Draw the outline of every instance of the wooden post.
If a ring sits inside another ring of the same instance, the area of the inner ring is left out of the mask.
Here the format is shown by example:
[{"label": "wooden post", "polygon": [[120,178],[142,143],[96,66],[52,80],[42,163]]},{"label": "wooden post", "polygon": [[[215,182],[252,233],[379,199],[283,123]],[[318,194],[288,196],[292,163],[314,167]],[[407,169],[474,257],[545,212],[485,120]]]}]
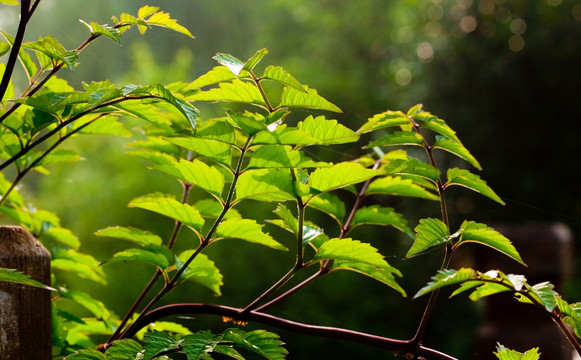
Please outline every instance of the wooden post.
[{"label": "wooden post", "polygon": [[[18,359],[43,360],[50,359],[52,354],[51,301],[51,292],[43,289],[7,282],[0,282],[0,360],[14,360]],[[29,275],[35,280],[50,286],[51,273],[50,266],[50,253],[26,230],[17,226],[0,226],[0,267],[14,269]]]}]

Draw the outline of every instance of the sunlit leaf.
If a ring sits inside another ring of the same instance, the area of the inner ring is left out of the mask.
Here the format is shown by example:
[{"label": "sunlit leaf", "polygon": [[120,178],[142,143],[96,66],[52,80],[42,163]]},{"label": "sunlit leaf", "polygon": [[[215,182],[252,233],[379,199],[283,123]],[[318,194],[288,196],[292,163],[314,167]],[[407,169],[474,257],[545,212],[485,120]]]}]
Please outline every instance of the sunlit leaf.
[{"label": "sunlit leaf", "polygon": [[106,263],[133,261],[145,263],[153,265],[163,270],[168,269],[171,256],[171,252],[166,247],[149,244],[151,245],[146,245],[139,248],[132,248],[115,253],[112,258],[107,261]]},{"label": "sunlit leaf", "polygon": [[407,158],[405,159],[398,159],[388,160],[383,168],[389,175],[399,175],[424,178],[436,184],[440,175],[440,171],[430,164],[413,158]]},{"label": "sunlit leaf", "polygon": [[133,199],[129,204],[128,207],[135,207],[145,209],[166,216],[182,223],[190,227],[196,231],[200,231],[204,223],[203,219],[197,210],[188,204],[184,204],[172,198],[158,194],[153,194]]},{"label": "sunlit leaf", "polygon": [[267,125],[264,121],[264,117],[248,112],[242,113],[227,111],[227,113],[230,118],[235,124],[235,125],[241,129],[249,136],[253,136],[257,133],[264,130],[268,130]]},{"label": "sunlit leaf", "polygon": [[268,233],[264,233],[262,230],[263,225],[258,224],[256,221],[248,219],[241,219],[231,218],[220,223],[216,231],[216,239],[227,238],[235,238],[270,247],[279,250],[286,250],[288,249],[273,239]]},{"label": "sunlit leaf", "polygon": [[549,282],[542,282],[532,286],[530,290],[531,290],[533,294],[540,302],[545,308],[549,312],[553,312],[553,311],[557,305],[557,299],[559,295],[554,289],[554,285]]},{"label": "sunlit leaf", "polygon": [[150,105],[146,105],[138,102],[123,102],[112,105],[115,108],[120,109],[122,114],[142,119],[162,128],[168,131],[172,131],[170,126],[171,122],[164,117],[156,107]]},{"label": "sunlit leaf", "polygon": [[498,343],[497,346],[497,351],[493,354],[500,360],[536,360],[540,359],[539,348],[533,348],[523,353],[513,350],[509,349]]},{"label": "sunlit leaf", "polygon": [[44,231],[39,239],[42,242],[50,241],[78,250],[81,244],[79,240],[69,229],[58,227],[52,227],[45,232]]},{"label": "sunlit leaf", "polygon": [[468,150],[460,143],[440,136],[438,136],[436,141],[432,147],[442,149],[451,153],[463,159],[476,168],[482,171],[482,168],[478,161],[474,158]]},{"label": "sunlit leaf", "polygon": [[248,60],[244,63],[242,70],[251,71],[254,69],[254,68],[263,57],[268,53],[268,49],[262,48],[264,49],[259,50]]},{"label": "sunlit leaf", "polygon": [[357,210],[351,223],[351,228],[355,228],[355,227],[368,224],[372,225],[391,226],[407,234],[408,236],[413,237],[413,234],[407,225],[407,221],[403,216],[403,215],[397,212],[393,208],[383,207],[377,205],[373,205],[368,207],[363,207]]},{"label": "sunlit leaf", "polygon": [[110,227],[100,230],[95,233],[96,236],[105,237],[109,237],[129,241],[141,246],[150,245],[161,245],[162,241],[161,237],[150,232],[135,228],[131,227],[121,227],[117,226],[115,227]]},{"label": "sunlit leaf", "polygon": [[416,239],[405,257],[410,257],[418,254],[440,244],[450,241],[450,235],[448,227],[440,219],[427,218],[429,219],[421,219],[418,226],[414,229],[416,233]]},{"label": "sunlit leaf", "polygon": [[418,112],[413,118],[422,122],[421,126],[429,129],[450,139],[456,142],[460,143],[460,141],[456,135],[455,131],[448,126],[445,121],[427,112]]},{"label": "sunlit leaf", "polygon": [[201,101],[216,102],[220,101],[245,103],[255,105],[261,107],[266,108],[266,104],[260,92],[256,86],[248,82],[236,79],[231,82],[220,82],[218,88],[213,88],[206,91],[201,91],[195,94],[190,95],[188,99],[196,101]]},{"label": "sunlit leaf", "polygon": [[409,118],[401,111],[392,111],[388,110],[388,111],[378,114],[377,114],[370,118],[368,120],[357,132],[360,133],[365,133],[385,128],[390,127],[405,125],[409,125],[411,122]]},{"label": "sunlit leaf", "polygon": [[103,302],[96,299],[83,291],[62,289],[59,291],[59,295],[64,298],[69,299],[76,302],[88,310],[98,319],[102,320],[106,320],[110,318],[111,314]]},{"label": "sunlit leaf", "polygon": [[445,188],[455,185],[465,187],[481,194],[503,205],[505,204],[502,200],[487,184],[487,183],[478,176],[464,169],[454,168],[448,169],[447,176],[448,180],[446,184],[445,183]]},{"label": "sunlit leaf", "polygon": [[281,67],[277,66],[269,65],[265,70],[262,77],[266,79],[272,80],[292,87],[298,90],[306,93],[307,91],[299,81],[298,81]]},{"label": "sunlit leaf", "polygon": [[160,96],[165,100],[171,104],[178,110],[182,113],[189,122],[192,128],[195,129],[199,119],[199,115],[198,110],[186,101],[177,97],[161,83],[156,86]]},{"label": "sunlit leaf", "polygon": [[439,271],[436,275],[432,277],[432,281],[430,282],[424,287],[417,292],[414,298],[417,298],[421,296],[431,292],[439,288],[446,286],[455,284],[459,284],[471,280],[481,280],[479,279],[476,271],[470,268],[462,268],[458,270],[448,269]]},{"label": "sunlit leaf", "polygon": [[308,91],[306,92],[298,90],[293,87],[284,87],[279,107],[294,107],[314,109],[324,110],[341,113],[341,109],[319,95],[315,89],[310,89],[306,86],[303,88]]},{"label": "sunlit leaf", "polygon": [[410,179],[403,179],[398,176],[393,177],[391,176],[386,176],[372,181],[366,191],[366,195],[375,194],[402,196],[415,197],[438,201],[440,197],[428,191],[415,183]]},{"label": "sunlit leaf", "polygon": [[200,138],[209,139],[219,141],[227,144],[234,145],[235,143],[235,131],[233,126],[226,121],[220,120],[210,120],[199,124],[196,130],[195,137]]},{"label": "sunlit leaf", "polygon": [[458,246],[466,242],[473,242],[488,246],[510,257],[524,265],[524,263],[518,252],[509,239],[504,236],[495,230],[483,224],[479,224],[471,221],[464,221],[460,227],[459,233],[461,234],[460,239],[455,246]]},{"label": "sunlit leaf", "polygon": [[381,282],[389,286],[400,293],[402,296],[407,297],[405,290],[397,283],[395,275],[401,276],[398,270],[390,266],[384,267],[379,267],[360,262],[355,261],[335,260],[331,267],[331,271],[340,270],[347,270],[357,272],[364,275]]},{"label": "sunlit leaf", "polygon": [[29,275],[26,275],[14,269],[0,268],[0,282],[8,282],[26,285],[55,291],[54,289],[42,283],[32,279]]},{"label": "sunlit leaf", "polygon": [[[217,218],[221,214],[223,210],[224,206],[223,204],[213,199],[205,199],[197,201],[194,205],[203,217]],[[225,215],[224,218],[240,218],[241,216],[237,210],[233,208],[230,208]]]},{"label": "sunlit leaf", "polygon": [[224,331],[222,341],[227,343],[231,342],[234,346],[249,350],[261,355],[270,360],[284,360],[288,352],[283,346],[283,342],[279,340],[279,336],[273,333],[263,330],[256,330],[248,332],[237,329],[229,329]]},{"label": "sunlit leaf", "polygon": [[239,76],[244,67],[244,62],[233,56],[229,54],[221,53],[217,53],[213,58],[219,63],[228,68],[235,76]]},{"label": "sunlit leaf", "polygon": [[178,162],[174,162],[154,167],[154,169],[168,174],[183,181],[187,182],[200,187],[216,197],[216,198],[220,199],[224,185],[224,177],[222,173],[214,167],[210,166],[199,160],[195,159],[192,162],[182,159]]},{"label": "sunlit leaf", "polygon": [[329,168],[321,168],[317,169],[310,175],[308,184],[312,188],[322,192],[329,191],[365,181],[379,175],[385,174],[382,170],[367,169],[357,163],[347,162],[339,163]]},{"label": "sunlit leaf", "polygon": [[511,291],[506,285],[497,283],[490,283],[484,282],[479,286],[470,294],[469,298],[473,301],[477,301],[484,297],[504,292]]},{"label": "sunlit leaf", "polygon": [[329,193],[324,193],[313,198],[309,201],[308,206],[323,212],[327,214],[333,218],[342,226],[346,213],[346,208],[345,204],[336,195]]},{"label": "sunlit leaf", "polygon": [[418,133],[414,132],[408,132],[396,131],[396,132],[388,134],[381,138],[372,142],[364,148],[372,148],[378,146],[389,146],[410,145],[423,146],[423,139]]},{"label": "sunlit leaf", "polygon": [[78,51],[68,51],[55,39],[50,36],[47,36],[43,38],[41,37],[37,42],[29,42],[22,44],[23,47],[35,50],[40,52],[47,56],[51,59],[56,63],[61,62],[65,65],[72,71],[76,65],[76,62],[78,58]]},{"label": "sunlit leaf", "polygon": [[289,171],[284,169],[260,169],[244,172],[238,179],[236,190],[236,200],[237,202],[243,199],[251,199],[263,201],[283,201],[296,199],[295,190]]},{"label": "sunlit leaf", "polygon": [[229,145],[219,141],[207,139],[194,138],[190,137],[188,138],[166,138],[167,141],[171,143],[192,151],[227,167],[227,168],[231,168],[231,148]]},{"label": "sunlit leaf", "polygon": [[271,145],[258,148],[253,154],[248,165],[248,169],[259,168],[311,168],[328,167],[332,165],[324,162],[316,162],[305,156],[302,151],[294,150],[290,146],[278,145]]},{"label": "sunlit leaf", "polygon": [[[223,285],[223,277],[213,261],[208,258],[205,254],[199,253],[192,261],[182,275],[184,280],[190,280],[198,283],[210,289],[217,295],[221,295],[220,287]],[[194,254],[195,250],[188,250],[179,254],[177,264],[179,268]]]},{"label": "sunlit leaf", "polygon": [[81,253],[72,249],[70,250],[60,250],[54,253],[51,263],[51,268],[65,271],[71,274],[74,274],[82,278],[91,280],[102,284],[106,284],[105,275],[98,261],[90,255]]},{"label": "sunlit leaf", "polygon": [[86,26],[91,33],[92,36],[100,36],[102,35],[107,37],[120,45],[120,31],[112,27],[105,25],[101,25],[94,22],[88,23],[82,20],[79,20],[82,24]]},{"label": "sunlit leaf", "polygon": [[162,11],[157,11],[150,15],[146,20],[147,24],[167,28],[183,34],[191,38],[195,37],[184,27],[178,24],[176,19],[170,19],[170,14],[166,13]]},{"label": "sunlit leaf", "polygon": [[236,75],[226,66],[217,66],[205,74],[199,77],[193,82],[189,84],[188,88],[199,88],[218,83],[223,82],[230,81],[236,79]]}]

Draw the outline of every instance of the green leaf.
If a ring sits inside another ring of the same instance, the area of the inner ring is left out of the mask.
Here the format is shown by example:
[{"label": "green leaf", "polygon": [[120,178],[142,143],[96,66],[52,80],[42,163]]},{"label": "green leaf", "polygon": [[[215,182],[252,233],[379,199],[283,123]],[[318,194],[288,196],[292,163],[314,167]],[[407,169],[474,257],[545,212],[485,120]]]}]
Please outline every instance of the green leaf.
[{"label": "green leaf", "polygon": [[268,130],[263,116],[248,112],[243,113],[245,114],[229,111],[227,111],[229,118],[241,129],[249,136],[253,136],[257,133],[264,130]]},{"label": "green leaf", "polygon": [[106,262],[108,264],[118,262],[135,261],[150,264],[157,267],[162,270],[166,270],[169,266],[171,257],[172,256],[170,250],[163,246],[150,244],[139,248],[133,248],[121,251],[113,255],[113,257]]},{"label": "green leaf", "polygon": [[233,56],[229,54],[221,53],[217,53],[213,58],[219,63],[228,68],[235,76],[239,76],[244,67],[245,63]]},{"label": "green leaf", "polygon": [[377,114],[370,118],[368,120],[357,132],[360,133],[365,133],[385,128],[411,124],[410,120],[403,112],[399,111],[392,111],[388,110],[388,111],[378,114]]},{"label": "green leaf", "polygon": [[365,193],[366,195],[375,194],[402,196],[415,197],[438,201],[439,197],[413,182],[411,179],[403,179],[398,176],[394,177],[390,176],[386,176],[372,181],[367,189]]},{"label": "green leaf", "polygon": [[236,202],[246,199],[250,199],[262,201],[277,201],[277,202],[296,199],[295,190],[289,171],[284,169],[260,169],[244,172],[238,179],[236,190]]},{"label": "green leaf", "polygon": [[343,162],[328,168],[321,168],[317,169],[310,175],[308,185],[312,188],[318,191],[323,192],[329,191],[362,182],[385,173],[381,170],[366,169],[358,163],[348,162]]},{"label": "green leaf", "polygon": [[224,177],[222,173],[214,167],[210,166],[199,160],[195,159],[192,162],[182,159],[178,162],[167,163],[159,166],[152,167],[154,169],[166,173],[181,180],[200,187],[216,197],[217,199],[221,199],[221,195],[224,187]]},{"label": "green leaf", "polygon": [[306,86],[303,88],[308,92],[298,90],[293,87],[284,87],[279,107],[294,107],[314,109],[325,110],[340,113],[342,112],[340,108],[320,96],[315,89],[310,89]]},{"label": "green leaf", "polygon": [[469,296],[472,301],[477,301],[484,297],[504,292],[511,291],[506,285],[498,283],[488,283],[484,282],[484,283],[476,288]]},{"label": "green leaf", "polygon": [[[213,199],[204,199],[196,202],[194,205],[198,210],[203,217],[216,218],[221,214],[224,208],[223,204]],[[239,213],[236,209],[230,208],[227,212],[224,218],[239,218],[241,217]]]},{"label": "green leaf", "polygon": [[143,349],[139,343],[134,340],[130,339],[121,339],[113,342],[111,346],[109,347],[105,353],[107,360],[130,360],[136,359],[138,355]]},{"label": "green leaf", "polygon": [[421,126],[431,130],[446,137],[455,142],[460,143],[459,139],[456,135],[455,131],[448,126],[445,121],[427,112],[418,112],[413,118],[422,122]]},{"label": "green leaf", "polygon": [[182,147],[214,161],[225,166],[231,170],[231,150],[230,146],[222,142],[214,140],[206,139],[193,138],[167,138],[166,140],[169,142]]},{"label": "green leaf", "polygon": [[[38,71],[38,68],[36,64],[25,50],[25,49],[21,47],[18,54],[18,57],[24,68],[26,72],[29,82],[31,82],[35,75]],[[8,42],[10,44],[9,49],[14,45],[14,37],[2,31],[0,32]],[[0,67],[0,71],[4,65],[3,63]],[[13,1],[17,4],[17,0]],[[7,98],[9,97],[4,97]]]},{"label": "green leaf", "polygon": [[2,41],[0,41],[0,57],[6,54],[11,48],[10,44],[6,43]]},{"label": "green leaf", "polygon": [[79,350],[73,354],[69,355],[64,359],[69,360],[106,360],[106,359],[105,355],[98,351],[94,350]]},{"label": "green leaf", "polygon": [[162,84],[158,84],[157,89],[161,98],[165,100],[174,106],[178,110],[182,113],[189,122],[193,130],[195,130],[197,123],[199,119],[199,115],[198,110],[186,101],[182,99],[178,98],[169,90]]},{"label": "green leaf", "polygon": [[79,240],[69,229],[58,227],[53,227],[42,233],[42,234],[39,240],[44,243],[50,241],[78,250],[81,244]]},{"label": "green leaf", "polygon": [[360,262],[340,260],[335,260],[330,271],[341,270],[347,270],[357,272],[383,283],[388,286],[399,292],[404,297],[408,296],[405,291],[397,282],[394,273],[401,277],[401,274],[394,268],[390,266],[384,267],[379,267]]},{"label": "green leaf", "polygon": [[153,194],[134,199],[129,203],[128,207],[135,207],[145,209],[169,217],[186,225],[197,232],[201,231],[204,221],[198,211],[189,204],[183,204],[174,199],[161,194]]},{"label": "green leaf", "polygon": [[413,158],[409,158],[405,159],[400,159],[388,160],[383,168],[389,175],[399,175],[426,179],[436,184],[440,175],[440,171],[430,164]]},{"label": "green leaf", "polygon": [[422,109],[423,108],[423,104],[417,104],[415,105],[409,109],[406,115],[411,117],[415,117]]},{"label": "green leaf", "polygon": [[444,186],[446,188],[453,185],[462,186],[472,190],[481,194],[503,205],[506,205],[502,200],[487,184],[487,183],[478,176],[464,169],[454,168],[450,168],[447,173],[447,177],[448,181]]},{"label": "green leaf", "polygon": [[26,275],[14,269],[0,268],[0,282],[8,282],[26,285],[40,288],[54,291],[56,290],[42,283],[32,279],[29,275]]},{"label": "green leaf", "polygon": [[[117,121],[117,116],[102,116],[81,129],[79,133],[83,134],[104,135],[112,135],[124,137],[128,138],[132,136],[131,132],[125,128],[121,122]],[[76,128],[81,125],[84,125],[84,123],[76,123],[75,129]]]},{"label": "green leaf", "polygon": [[119,239],[129,241],[141,246],[152,245],[161,245],[162,241],[161,237],[150,232],[135,228],[131,227],[121,227],[117,226],[115,227],[110,227],[100,230],[95,233],[96,236],[116,238]]},{"label": "green leaf", "polygon": [[433,247],[446,242],[450,241],[450,233],[448,228],[445,223],[438,219],[429,218],[427,219],[421,219],[418,226],[414,229],[416,233],[416,239],[405,257],[411,257],[427,250]]},{"label": "green leaf", "polygon": [[79,19],[80,22],[87,27],[90,32],[92,36],[100,36],[102,35],[107,37],[120,45],[120,31],[116,28],[105,25],[101,25],[94,22],[88,23],[84,21]]},{"label": "green leaf", "polygon": [[315,209],[323,212],[327,214],[337,221],[340,226],[344,225],[343,224],[343,220],[346,214],[346,207],[344,203],[335,195],[330,193],[323,193],[313,198],[309,201],[308,206]]},{"label": "green leaf", "polygon": [[17,0],[0,0],[0,3],[7,5],[18,5],[19,3],[19,1]]},{"label": "green leaf", "polygon": [[214,348],[214,352],[225,355],[236,360],[245,360],[245,359],[240,353],[230,346],[226,345],[218,345]]},{"label": "green leaf", "polygon": [[262,48],[264,49],[259,50],[248,60],[244,63],[242,70],[251,71],[254,69],[254,68],[263,57],[268,53],[268,49]]},{"label": "green leaf", "polygon": [[[190,31],[185,28],[177,23],[177,20],[170,18],[170,14],[166,13],[162,11],[156,11],[147,18],[146,21],[148,25],[158,26],[172,30],[177,31],[175,32],[181,33],[191,38],[195,38],[190,32]],[[139,16],[142,20],[145,16],[143,17]]]},{"label": "green leaf", "polygon": [[260,92],[256,86],[248,82],[236,79],[231,82],[225,83],[226,82],[219,83],[219,87],[210,89],[206,91],[201,91],[197,93],[193,94],[188,97],[190,100],[199,101],[217,102],[219,101],[245,103],[258,106],[266,109],[266,104]]},{"label": "green leaf", "polygon": [[234,127],[226,121],[222,120],[210,120],[199,124],[197,128],[194,137],[208,139],[219,141],[231,145],[236,145],[235,131]]},{"label": "green leaf", "polygon": [[559,298],[559,294],[554,290],[554,285],[549,282],[543,282],[536,284],[530,289],[532,293],[536,298],[545,308],[549,313],[553,312],[553,311],[557,305],[557,299]]},{"label": "green leaf", "polygon": [[78,51],[75,50],[71,51],[67,51],[57,40],[50,36],[43,37],[45,38],[40,37],[38,41],[34,42],[28,42],[23,44],[22,47],[32,49],[40,52],[52,59],[54,63],[62,62],[65,65],[72,71],[76,65],[76,62],[78,58]]},{"label": "green leaf", "polygon": [[474,158],[468,150],[459,142],[454,141],[437,135],[433,148],[438,148],[449,152],[461,158],[479,170],[482,170],[482,168],[478,161]]},{"label": "green leaf", "polygon": [[357,210],[351,223],[351,228],[367,224],[385,226],[391,226],[407,234],[408,236],[413,237],[413,234],[407,225],[407,221],[403,216],[403,215],[397,212],[393,208],[383,207],[376,205],[367,207],[363,207]]},{"label": "green leaf", "polygon": [[183,340],[181,345],[183,346],[182,352],[187,355],[187,359],[190,360],[209,359],[208,355],[213,352],[216,347],[220,343],[221,337],[214,335],[208,331],[201,331],[194,334],[184,336]]},{"label": "green leaf", "polygon": [[462,268],[458,270],[449,269],[437,271],[439,272],[436,275],[432,277],[432,281],[418,291],[414,297],[414,299],[424,295],[433,291],[439,288],[450,285],[463,283],[470,280],[480,280],[477,275],[477,273],[475,270],[468,268]]},{"label": "green leaf", "polygon": [[374,141],[369,144],[364,148],[371,148],[379,146],[390,146],[409,145],[424,146],[423,139],[418,133],[414,132],[407,132],[397,131],[390,134],[385,135],[384,137]]},{"label": "green leaf", "polygon": [[302,84],[298,81],[291,75],[285,71],[282,67],[270,65],[265,70],[263,74],[262,78],[271,80],[290,86],[299,91],[307,93],[308,92]]},{"label": "green leaf", "polygon": [[497,352],[494,353],[499,360],[538,360],[540,357],[539,348],[533,348],[523,353],[514,350],[510,350],[499,343],[497,345]]},{"label": "green leaf", "polygon": [[144,344],[145,351],[143,357],[144,360],[149,360],[155,358],[159,354],[163,352],[171,350],[178,349],[180,345],[180,341],[176,340],[172,336],[165,332],[157,331],[154,330],[153,332],[146,333],[144,339]]},{"label": "green leaf", "polygon": [[199,88],[211,85],[222,82],[230,81],[236,79],[236,75],[226,66],[217,66],[205,74],[199,77],[190,84],[189,84],[187,88]]},{"label": "green leaf", "polygon": [[[275,210],[273,211],[282,221],[281,227],[288,230],[296,235],[298,232],[298,220],[296,216],[283,204],[279,204]],[[274,223],[273,220],[269,222]]]},{"label": "green leaf", "polygon": [[87,293],[75,290],[71,290],[61,289],[59,295],[64,298],[69,299],[76,302],[92,313],[97,319],[102,320],[106,320],[111,317],[111,313],[106,307],[104,303],[100,301],[95,299]]},{"label": "green leaf", "polygon": [[262,230],[263,225],[258,224],[255,220],[245,219],[240,219],[232,218],[221,222],[218,226],[216,232],[216,237],[214,241],[224,238],[236,238],[253,243],[262,245],[279,250],[288,250],[287,248],[273,239],[268,233],[264,233]]},{"label": "green leaf", "polygon": [[283,342],[279,340],[279,336],[273,333],[263,330],[256,330],[248,332],[237,329],[229,329],[223,332],[222,342],[231,342],[235,346],[252,351],[270,360],[284,360],[288,352],[283,346]]},{"label": "green leaf", "polygon": [[53,255],[51,263],[52,268],[62,270],[72,274],[74,274],[82,278],[91,280],[102,284],[106,284],[105,275],[98,261],[93,256],[70,249],[68,250],[62,250],[56,251]]},{"label": "green leaf", "polygon": [[37,164],[36,166],[44,166],[48,165],[65,163],[76,162],[81,160],[81,158],[77,151],[72,149],[56,149],[51,152],[41,160]]},{"label": "green leaf", "polygon": [[[220,296],[221,294],[220,288],[223,284],[223,277],[219,270],[215,265],[216,264],[204,254],[200,253],[194,259],[183,273],[183,280],[190,280],[198,283],[212,290],[216,295]],[[195,250],[188,250],[179,254],[177,264],[179,268],[194,254]]]},{"label": "green leaf", "polygon": [[285,145],[267,145],[259,148],[253,153],[249,163],[247,169],[270,168],[310,168],[331,167],[329,163],[314,161],[304,155],[303,151],[293,150],[291,146]]},{"label": "green leaf", "polygon": [[164,117],[157,108],[149,104],[145,104],[137,102],[124,102],[122,103],[117,103],[112,105],[112,107],[121,110],[121,114],[138,118],[149,122],[164,129],[169,132],[172,132],[171,122]]},{"label": "green leaf", "polygon": [[488,246],[508,256],[522,264],[525,265],[521,257],[516,249],[512,244],[510,240],[495,230],[483,224],[479,224],[471,221],[464,221],[460,227],[459,233],[461,234],[460,239],[455,246],[457,247],[466,242],[473,242]]}]

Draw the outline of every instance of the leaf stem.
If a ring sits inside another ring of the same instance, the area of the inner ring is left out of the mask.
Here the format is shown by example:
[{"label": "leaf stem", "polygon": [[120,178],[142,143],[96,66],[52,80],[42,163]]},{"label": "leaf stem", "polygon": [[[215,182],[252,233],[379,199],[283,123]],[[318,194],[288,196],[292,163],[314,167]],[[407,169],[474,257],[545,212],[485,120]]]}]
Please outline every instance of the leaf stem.
[{"label": "leaf stem", "polygon": [[264,100],[267,107],[268,112],[271,113],[275,111],[275,110],[272,106],[267,96],[261,83],[261,79],[256,76],[253,71],[249,71],[250,74],[257,87],[260,92],[261,95]]}]

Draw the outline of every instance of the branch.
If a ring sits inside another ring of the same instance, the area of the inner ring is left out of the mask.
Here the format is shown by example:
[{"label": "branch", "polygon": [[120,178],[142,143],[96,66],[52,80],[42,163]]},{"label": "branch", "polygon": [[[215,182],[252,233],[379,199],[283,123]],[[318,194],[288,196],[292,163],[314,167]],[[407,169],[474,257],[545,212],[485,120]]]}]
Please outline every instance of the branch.
[{"label": "branch", "polygon": [[402,353],[420,356],[435,360],[458,360],[452,356],[424,346],[415,344],[410,341],[393,339],[376,335],[341,328],[313,325],[296,322],[256,311],[252,311],[243,314],[241,309],[219,305],[192,303],[168,305],[152,310],[139,319],[125,332],[124,337],[128,338],[133,336],[142,328],[153,322],[172,315],[201,314],[211,314],[233,318],[242,321],[251,321],[258,322],[281,329],[288,330],[303,334],[344,340]]}]

